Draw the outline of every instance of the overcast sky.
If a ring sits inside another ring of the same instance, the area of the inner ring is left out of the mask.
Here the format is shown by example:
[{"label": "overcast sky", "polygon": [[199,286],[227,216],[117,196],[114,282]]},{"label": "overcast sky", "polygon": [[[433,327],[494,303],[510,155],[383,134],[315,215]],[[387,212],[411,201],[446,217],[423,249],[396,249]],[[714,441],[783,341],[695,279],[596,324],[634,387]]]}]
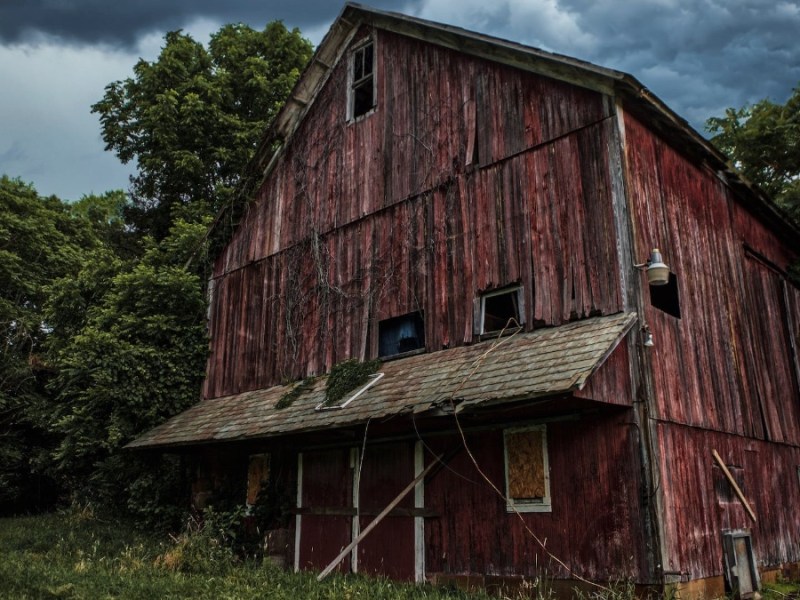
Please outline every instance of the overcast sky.
[{"label": "overcast sky", "polygon": [[[0,0],[0,172],[34,184],[39,192],[71,199],[112,189],[127,189],[131,166],[121,165],[114,155],[104,150],[97,116],[90,113],[90,106],[102,97],[105,84],[130,76],[137,58],[156,59],[166,31],[182,28],[203,42],[224,23],[241,22],[260,29],[270,20],[281,19],[290,27],[297,27],[316,45],[343,6],[328,0],[143,0],[115,2],[107,0]],[[462,27],[583,59],[632,74],[701,132],[707,117],[721,115],[728,106],[740,106],[766,97],[783,103],[800,81],[800,0],[519,0],[376,0],[370,5]]]}]

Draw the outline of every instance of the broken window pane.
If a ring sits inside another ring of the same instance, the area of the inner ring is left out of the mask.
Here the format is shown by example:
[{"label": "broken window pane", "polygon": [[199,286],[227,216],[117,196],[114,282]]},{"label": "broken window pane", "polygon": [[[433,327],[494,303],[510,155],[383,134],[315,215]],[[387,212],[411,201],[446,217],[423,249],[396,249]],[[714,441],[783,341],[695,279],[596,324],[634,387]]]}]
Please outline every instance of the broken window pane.
[{"label": "broken window pane", "polygon": [[521,326],[524,321],[521,305],[521,286],[509,289],[484,294],[481,299],[481,321],[480,334],[497,332],[507,329],[513,329]]},{"label": "broken window pane", "polygon": [[352,58],[352,78],[350,90],[351,101],[350,114],[353,119],[363,115],[370,111],[375,105],[374,66],[374,44],[370,42],[354,51]]}]

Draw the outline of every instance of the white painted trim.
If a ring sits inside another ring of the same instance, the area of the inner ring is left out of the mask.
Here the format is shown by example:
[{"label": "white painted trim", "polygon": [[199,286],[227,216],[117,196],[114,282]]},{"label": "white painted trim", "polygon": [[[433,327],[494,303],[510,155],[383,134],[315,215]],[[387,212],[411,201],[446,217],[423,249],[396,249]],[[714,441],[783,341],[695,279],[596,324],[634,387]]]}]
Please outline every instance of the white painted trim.
[{"label": "white painted trim", "polygon": [[[503,432],[503,442],[505,486],[505,493],[507,504],[506,508],[508,512],[552,512],[552,507],[550,487],[550,472],[547,439],[547,432],[546,425],[533,425],[533,426],[505,429]],[[543,433],[542,440],[544,481],[545,483],[545,495],[540,503],[515,502],[510,496],[508,484],[508,457],[506,439],[507,434],[518,433],[527,431],[540,431]]]},{"label": "white painted trim", "polygon": [[[302,516],[298,513],[295,520],[295,538],[294,561],[294,571],[299,573],[300,567],[300,548],[301,532]],[[303,468],[303,452],[298,452],[297,479],[297,491],[296,504],[297,508],[302,508],[302,490]]]},{"label": "white painted trim", "polygon": [[370,381],[360,388],[344,402],[340,404],[330,406],[326,406],[324,401],[319,404],[315,407],[315,411],[335,410],[344,408],[378,382],[384,376],[384,372],[380,372],[369,375]]},{"label": "white painted trim", "polygon": [[479,335],[495,333],[497,331],[485,331],[485,303],[487,298],[503,295],[515,293],[517,301],[518,322],[521,327],[525,324],[525,315],[524,290],[522,285],[516,285],[486,292],[480,295],[480,311],[478,329]]},{"label": "white painted trim", "polygon": [[[354,447],[350,449],[350,464],[353,471],[352,500],[353,507],[357,510],[352,519],[351,530],[351,542],[356,540],[360,533],[360,517],[359,512],[360,502],[359,498],[360,484],[360,473],[359,469],[360,459],[360,453],[358,448]],[[351,570],[354,574],[358,572],[358,547],[356,544],[351,553]]]},{"label": "white painted trim", "polygon": [[[415,515],[414,520],[415,569],[415,581],[420,583],[425,581],[425,556],[424,517]],[[419,476],[424,470],[424,446],[422,441],[418,440],[415,445],[414,452],[414,468],[415,478]],[[424,508],[425,504],[424,499],[424,478],[415,486],[414,495],[414,507],[419,509]]]},{"label": "white painted trim", "polygon": [[[347,98],[346,123],[352,123],[357,122],[374,113],[377,107],[377,95],[378,91],[377,76],[377,68],[378,62],[376,36],[374,30],[371,34],[355,43],[347,54],[348,67],[347,86]],[[366,112],[358,116],[354,116],[354,58],[356,54],[370,44],[372,44],[373,48],[372,82],[373,86],[373,106]]]}]

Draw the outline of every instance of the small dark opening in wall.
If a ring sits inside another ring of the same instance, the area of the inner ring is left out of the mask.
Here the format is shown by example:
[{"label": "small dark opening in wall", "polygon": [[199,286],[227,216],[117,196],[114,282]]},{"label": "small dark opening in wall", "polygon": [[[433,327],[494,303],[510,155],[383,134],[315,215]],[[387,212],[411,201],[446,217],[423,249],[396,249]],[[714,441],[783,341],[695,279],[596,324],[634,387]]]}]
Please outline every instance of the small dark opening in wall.
[{"label": "small dark opening in wall", "polygon": [[677,281],[677,277],[674,273],[670,272],[669,282],[665,285],[657,286],[649,286],[650,292],[651,305],[656,308],[679,319],[681,318],[680,301]]},{"label": "small dark opening in wall", "polygon": [[424,321],[421,312],[414,312],[405,315],[380,321],[378,326],[379,344],[379,358],[387,357],[425,348],[425,343]]},{"label": "small dark opening in wall", "polygon": [[522,321],[519,296],[520,292],[520,288],[515,288],[505,292],[488,294],[483,297],[482,333],[496,332],[508,328],[515,328],[520,326]]}]

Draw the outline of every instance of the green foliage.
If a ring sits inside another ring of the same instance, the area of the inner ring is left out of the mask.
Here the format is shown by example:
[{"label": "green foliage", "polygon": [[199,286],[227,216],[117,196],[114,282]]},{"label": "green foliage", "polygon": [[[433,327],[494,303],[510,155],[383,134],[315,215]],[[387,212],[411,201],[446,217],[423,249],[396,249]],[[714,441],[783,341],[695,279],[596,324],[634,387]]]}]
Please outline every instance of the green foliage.
[{"label": "green foliage", "polygon": [[[185,259],[185,248],[196,245],[207,224],[178,224],[161,244],[150,244],[141,260],[128,263],[95,253],[76,277],[55,281],[47,313],[50,321],[60,326],[51,339],[51,360],[58,370],[50,385],[56,400],[51,413],[50,428],[61,436],[53,455],[56,472],[64,479],[76,499],[142,511],[135,498],[141,492],[139,479],[149,472],[138,464],[139,458],[122,452],[122,447],[132,439],[197,401],[208,351],[204,324],[205,302],[199,277],[174,264]],[[165,494],[174,502],[173,494]]]},{"label": "green foliage", "polygon": [[489,596],[482,593],[469,594],[421,585],[393,582],[386,579],[335,575],[318,584],[314,574],[283,571],[268,563],[237,560],[215,541],[214,527],[196,525],[188,541],[185,534],[172,539],[147,536],[138,533],[125,521],[99,521],[89,513],[76,513],[0,520],[0,599],[52,598],[117,598],[121,600],[146,598],[214,600],[221,598],[272,600],[336,600],[358,598],[404,600],[488,600]]},{"label": "green foliage", "polygon": [[762,188],[797,220],[800,221],[800,86],[783,105],[764,99],[751,106],[739,108],[728,108],[724,117],[709,118],[705,128],[714,135],[712,142],[728,155],[745,177]]},{"label": "green foliage", "polygon": [[32,510],[51,501],[55,494],[53,483],[46,475],[47,455],[53,441],[47,427],[48,397],[44,388],[53,372],[44,354],[44,346],[53,326],[44,318],[43,307],[48,296],[47,287],[56,278],[68,276],[77,271],[86,254],[100,245],[86,221],[71,216],[69,207],[54,197],[41,198],[30,185],[3,175],[0,179],[0,328],[0,512],[24,509]]},{"label": "green foliage", "polygon": [[326,382],[326,395],[325,406],[333,406],[340,401],[349,393],[368,382],[371,375],[377,371],[381,363],[378,359],[367,361],[362,363],[355,359],[350,359],[333,366]]},{"label": "green foliage", "polygon": [[168,32],[160,55],[155,62],[140,61],[135,65],[133,77],[109,84],[102,99],[91,108],[99,115],[106,148],[115,152],[122,162],[136,161],[139,173],[132,182],[133,206],[128,212],[130,220],[139,230],[152,233],[158,240],[165,236],[172,221],[182,206],[200,204],[204,214],[213,214],[228,200],[267,125],[285,100],[311,54],[311,45],[296,29],[289,31],[281,22],[271,22],[260,32],[243,25],[227,25],[211,36],[208,49],[185,33]]},{"label": "green foliage", "polygon": [[279,398],[275,405],[275,409],[282,409],[287,408],[293,404],[301,395],[311,387],[312,387],[317,378],[314,377],[309,377],[297,382]]},{"label": "green foliage", "polygon": [[156,564],[170,571],[185,573],[195,573],[217,575],[223,575],[230,572],[237,560],[232,548],[237,529],[244,516],[244,510],[228,513],[217,513],[211,508],[204,510],[202,518],[190,517],[184,530],[180,535],[174,538],[174,545],[156,559]]}]

